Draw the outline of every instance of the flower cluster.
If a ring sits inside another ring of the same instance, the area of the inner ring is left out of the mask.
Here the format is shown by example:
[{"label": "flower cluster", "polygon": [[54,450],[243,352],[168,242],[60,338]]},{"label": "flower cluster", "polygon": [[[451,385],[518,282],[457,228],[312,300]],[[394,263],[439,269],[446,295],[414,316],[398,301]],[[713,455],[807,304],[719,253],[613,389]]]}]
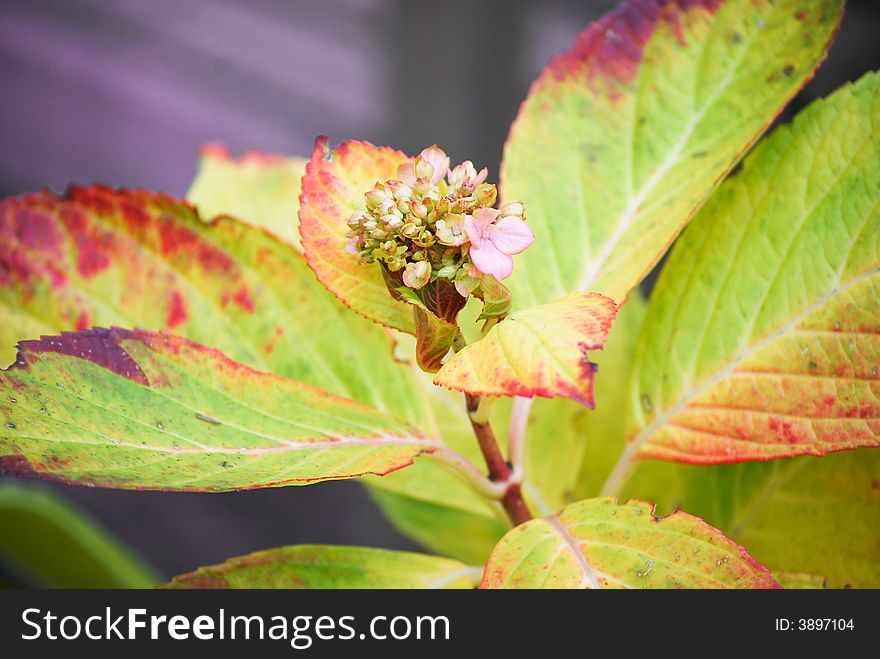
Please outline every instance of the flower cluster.
[{"label": "flower cluster", "polygon": [[512,256],[525,250],[534,241],[534,235],[525,223],[524,208],[520,202],[511,202],[499,209],[493,208],[497,195],[496,185],[486,183],[487,168],[477,171],[470,160],[450,169],[450,159],[435,145],[422,151],[419,156],[399,168],[398,179],[377,183],[365,196],[365,210],[355,212],[348,221],[349,237],[348,251],[359,256],[364,263],[378,263],[390,273],[399,273],[404,285],[412,289],[419,289],[440,278],[452,281],[461,297],[468,297],[480,283],[483,275],[491,275],[500,281],[511,274],[513,265]]}]

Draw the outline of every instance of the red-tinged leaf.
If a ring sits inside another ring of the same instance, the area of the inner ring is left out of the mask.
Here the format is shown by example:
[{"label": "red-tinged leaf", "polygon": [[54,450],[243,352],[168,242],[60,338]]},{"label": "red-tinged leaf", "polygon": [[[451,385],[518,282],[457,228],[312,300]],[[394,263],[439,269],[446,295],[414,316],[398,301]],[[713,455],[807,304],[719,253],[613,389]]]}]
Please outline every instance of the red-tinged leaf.
[{"label": "red-tinged leaf", "polygon": [[532,86],[506,142],[500,186],[504,200],[523,200],[536,238],[534,245],[520,256],[508,283],[517,308],[548,302],[576,290],[600,291],[620,303],[659,260],[682,228],[728,172],[809,78],[825,56],[842,14],[843,0],[627,0],[578,36],[575,46],[555,57]]},{"label": "red-tinged leaf", "polygon": [[760,460],[880,446],[880,206],[880,75],[872,73],[811,105],[758,146],[746,160],[741,172],[724,184],[682,235],[656,285],[639,341],[630,388],[627,459],[639,456],[703,464]]},{"label": "red-tinged leaf", "polygon": [[679,511],[663,518],[655,516],[653,504],[633,500],[620,506],[611,498],[585,500],[568,506],[559,513],[548,518],[532,520],[509,531],[492,553],[485,570],[481,588],[764,588],[780,588],[767,569],[752,558],[744,549],[698,518]]},{"label": "red-tinged leaf", "polygon": [[90,327],[118,325],[169,331],[218,349],[236,361],[303,382],[386,411],[430,431],[430,412],[411,369],[390,360],[387,331],[351,312],[323,288],[298,252],[264,231],[224,216],[205,223],[189,204],[159,194],[94,187],[71,187],[62,198],[45,192],[0,200],[0,315],[0,359],[5,365],[15,357],[12,348],[19,339]]},{"label": "red-tinged leaf", "polygon": [[712,466],[693,465],[648,459],[642,460],[624,491],[626,496],[656,501],[659,509],[667,513],[681,507],[702,518],[748,549],[753,556],[776,573],[780,571],[822,575],[830,588],[880,588],[880,562],[877,557],[880,544],[880,449],[863,448],[852,451],[838,452],[821,457],[805,456],[760,462],[755,461]]},{"label": "red-tinged leaf", "polygon": [[377,147],[367,142],[348,140],[330,149],[327,137],[319,137],[302,183],[299,217],[303,250],[309,265],[323,285],[354,311],[388,327],[414,333],[412,312],[405,303],[391,297],[379,266],[361,264],[355,256],[346,251],[348,226],[347,221],[354,211],[364,208],[364,193],[373,187],[376,182],[396,178],[398,167],[409,159],[404,153],[388,148]]},{"label": "red-tinged leaf", "polygon": [[535,397],[563,397],[570,398],[589,407],[593,406],[593,380],[596,366],[589,360],[588,352],[602,348],[618,308],[613,301],[598,293],[574,293],[557,302],[516,312],[492,328],[485,337],[461,350],[443,366],[433,381],[439,385],[477,395]]},{"label": "red-tinged leaf", "polygon": [[18,360],[0,376],[0,468],[6,473],[87,485],[128,489],[220,491],[303,484],[368,474],[385,474],[411,464],[415,456],[441,449],[440,445],[407,426],[375,410],[302,383],[253,370],[213,350],[174,335],[137,330],[95,329],[19,343]]}]

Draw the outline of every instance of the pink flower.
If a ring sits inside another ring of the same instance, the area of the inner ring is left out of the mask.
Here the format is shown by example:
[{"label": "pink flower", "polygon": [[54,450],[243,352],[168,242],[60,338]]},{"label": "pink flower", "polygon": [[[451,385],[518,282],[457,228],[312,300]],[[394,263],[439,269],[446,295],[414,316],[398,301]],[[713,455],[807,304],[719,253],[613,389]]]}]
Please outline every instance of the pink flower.
[{"label": "pink flower", "polygon": [[480,208],[474,212],[473,216],[465,216],[464,229],[470,242],[469,254],[473,263],[480,272],[492,275],[499,280],[503,280],[511,274],[513,267],[512,255],[520,253],[529,247],[536,237],[520,217],[506,216],[499,219],[500,211],[492,208]]},{"label": "pink flower", "polygon": [[346,245],[346,252],[353,255],[357,255],[360,253],[358,247],[359,236],[354,236],[349,239]]}]

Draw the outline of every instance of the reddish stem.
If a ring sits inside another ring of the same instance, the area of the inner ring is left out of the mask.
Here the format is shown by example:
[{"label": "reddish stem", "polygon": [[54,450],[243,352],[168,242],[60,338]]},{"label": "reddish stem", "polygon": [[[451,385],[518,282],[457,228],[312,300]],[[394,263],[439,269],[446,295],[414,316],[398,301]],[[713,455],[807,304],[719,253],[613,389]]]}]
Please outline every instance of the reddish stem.
[{"label": "reddish stem", "polygon": [[[495,482],[505,482],[510,479],[512,471],[510,466],[503,456],[491,426],[488,422],[482,423],[475,422],[472,416],[479,407],[480,397],[466,394],[466,403],[473,430],[489,471],[490,479]],[[530,520],[532,516],[522,496],[521,488],[518,483],[510,483],[501,500],[502,505],[513,522],[518,525]]]}]

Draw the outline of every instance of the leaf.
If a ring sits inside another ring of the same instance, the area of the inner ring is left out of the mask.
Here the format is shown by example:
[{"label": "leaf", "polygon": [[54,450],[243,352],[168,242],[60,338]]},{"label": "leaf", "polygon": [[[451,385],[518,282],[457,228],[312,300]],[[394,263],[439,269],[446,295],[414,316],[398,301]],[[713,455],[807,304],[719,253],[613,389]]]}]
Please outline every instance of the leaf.
[{"label": "leaf", "polygon": [[165,329],[221,351],[232,359],[262,371],[270,371],[385,410],[430,432],[430,412],[409,367],[389,360],[391,343],[385,330],[349,311],[319,284],[299,253],[270,235],[224,216],[205,224],[189,205],[160,194],[137,191],[114,191],[101,187],[70,188],[62,199],[46,192],[0,200],[0,314],[0,359],[5,365],[14,359],[13,345],[19,339],[96,326],[134,326],[152,330]]},{"label": "leaf", "polygon": [[413,306],[417,343],[417,362],[421,369],[430,373],[437,372],[441,367],[443,358],[448,354],[459,331],[457,326],[446,321],[419,305]]},{"label": "leaf", "polygon": [[418,460],[413,466],[384,477],[382,485],[370,487],[369,491],[374,500],[399,531],[428,550],[474,564],[483,564],[494,546],[510,526],[490,509],[486,501],[481,499],[453,475],[435,463]]},{"label": "leaf", "polygon": [[6,480],[0,482],[0,556],[7,572],[15,573],[25,580],[28,586],[44,588],[149,588],[158,582],[154,572],[127,548],[74,506],[57,496],[47,487],[37,484],[26,484]]},{"label": "leaf", "polygon": [[855,85],[846,85],[827,99],[812,104],[789,125],[781,127],[746,159],[742,172],[725,183],[681,237],[655,288],[639,342],[631,386],[628,428],[630,454],[695,463],[722,463],[809,454],[816,455],[880,443],[880,206],[880,74],[867,74]]},{"label": "leaf", "polygon": [[504,200],[522,199],[537,240],[518,260],[509,284],[518,308],[544,303],[577,290],[598,291],[621,303],[657,262],[696,209],[805,82],[824,58],[841,16],[843,0],[630,0],[591,26],[578,39],[573,48],[557,56],[533,84],[506,143],[501,177]]},{"label": "leaf", "polygon": [[504,537],[493,552],[486,567],[481,588],[779,588],[769,571],[749,556],[743,548],[728,539],[719,531],[694,516],[679,512],[662,518],[654,516],[652,504],[633,500],[620,506],[610,497],[582,501],[568,506],[555,516],[533,520],[516,527]]},{"label": "leaf", "polygon": [[[576,425],[577,436],[583,446],[581,460],[571,459],[579,465],[579,473],[574,485],[569,491],[567,503],[599,495],[602,486],[624,448],[626,440],[624,411],[628,394],[628,379],[632,366],[636,344],[645,315],[646,301],[640,292],[633,290],[623,307],[619,310],[605,346],[595,357],[600,372],[595,385],[596,409],[581,414]],[[552,416],[544,420],[545,433],[553,437]],[[541,439],[528,443],[536,452],[541,451]],[[541,411],[537,409],[539,418],[535,423],[540,424]],[[550,443],[550,439],[543,442],[545,446]],[[555,457],[561,463],[565,458]]]},{"label": "leaf", "polygon": [[[268,235],[226,217],[205,224],[189,207],[162,195],[98,188],[71,188],[63,199],[44,193],[0,201],[0,271],[15,275],[0,279],[0,310],[7,322],[0,325],[0,339],[12,346],[17,339],[75,329],[84,312],[88,325],[128,324],[153,329],[169,329],[205,345],[215,346],[232,358],[260,370],[271,371],[365,403],[393,414],[431,437],[448,436],[463,450],[476,450],[462,401],[446,404],[453,395],[434,386],[413,365],[390,359],[391,343],[385,329],[353,313],[324,290],[299,254]],[[466,559],[481,564],[505,528],[480,496],[439,464],[416,464],[419,473],[444,485],[426,496],[421,490],[422,480],[402,478],[406,469],[373,481],[383,488],[395,488],[385,499],[400,496],[396,511],[409,510],[407,502],[415,502],[413,518],[422,514],[422,501],[448,512],[419,519],[423,535],[433,533],[429,520],[470,515],[476,524],[486,520],[485,539],[467,542],[459,534],[454,543],[479,557]],[[115,246],[107,251],[108,269],[87,279],[76,270],[80,250],[94,244]],[[178,290],[192,309],[184,321],[169,328],[167,313]],[[251,313],[231,301],[229,293],[238,290],[246,284],[254,308]],[[163,236],[187,236],[189,250],[163,252]],[[96,239],[80,242],[61,218],[82,217],[78,232]],[[58,248],[49,249],[35,238],[57,236]],[[0,353],[8,364],[16,356],[0,345]],[[414,527],[399,511],[395,521]],[[230,265],[226,270],[211,266],[218,261]],[[125,222],[126,216],[140,217],[139,222]],[[57,277],[64,285],[48,286]],[[435,498],[448,491],[446,500]],[[444,400],[432,410],[431,403]]]},{"label": "leaf", "polygon": [[880,564],[877,560],[877,548],[880,544],[880,450],[860,449],[821,457],[804,457],[714,466],[690,465],[643,459],[624,492],[628,496],[655,496],[660,510],[664,512],[682,508],[694,513],[745,546],[756,559],[776,571],[824,575],[830,588],[841,588],[848,585],[859,588],[880,588]]},{"label": "leaf", "polygon": [[492,319],[497,318],[502,319],[509,314],[512,306],[512,299],[510,290],[493,276],[489,275],[484,275],[481,280],[479,290],[474,293],[483,300],[483,308],[477,320]]},{"label": "leaf", "polygon": [[461,350],[442,367],[435,377],[435,384],[477,395],[535,397],[551,397],[560,396],[573,399],[589,407],[593,406],[593,379],[595,368],[586,352],[602,348],[616,312],[616,306],[611,299],[595,293],[575,293],[557,302],[516,312],[492,328],[483,339]]},{"label": "leaf", "polygon": [[263,588],[319,589],[397,589],[474,588],[474,569],[449,559],[409,552],[361,547],[314,545],[298,545],[256,552],[246,556],[234,558],[215,566],[202,567],[195,571],[175,577],[167,587],[184,589]]},{"label": "leaf", "polygon": [[255,152],[249,152],[233,159],[224,145],[212,144],[202,147],[199,169],[185,198],[197,207],[203,219],[224,215],[231,215],[263,228],[299,249],[300,241],[297,215],[301,185],[307,161],[302,158]]},{"label": "leaf", "polygon": [[784,589],[823,589],[827,588],[825,577],[800,573],[775,572],[774,577]]},{"label": "leaf", "polygon": [[[627,376],[645,307],[641,294],[633,293],[619,311],[604,348],[590,356],[598,363],[599,371],[595,384],[595,410],[589,410],[566,399],[535,399],[531,407],[526,429],[524,482],[523,490],[532,509],[542,515],[549,515],[567,504],[597,495],[604,480],[622,451],[625,441],[623,416],[621,412],[626,395]],[[504,432],[505,425],[492,420],[497,432]]]},{"label": "leaf", "polygon": [[18,476],[34,476],[70,483],[129,489],[156,489],[182,491],[223,491],[302,484],[368,474],[384,474],[411,464],[416,456],[437,450],[441,445],[411,428],[361,404],[335,396],[305,384],[253,370],[215,351],[174,335],[137,330],[95,329],[19,343],[18,360],[0,376],[0,470]]},{"label": "leaf", "polygon": [[404,153],[388,148],[376,147],[368,142],[348,140],[330,149],[327,137],[319,137],[303,178],[299,215],[302,243],[307,262],[323,285],[354,311],[387,327],[413,333],[412,313],[403,302],[392,298],[378,266],[361,264],[356,257],[346,251],[347,221],[354,211],[364,208],[364,194],[378,182],[396,178],[398,167],[409,159]]},{"label": "leaf", "polygon": [[453,312],[450,320],[440,317],[426,306],[419,294],[422,291],[416,291],[405,286],[392,289],[399,294],[400,299],[412,305],[415,329],[416,346],[415,353],[419,367],[425,372],[433,373],[440,369],[443,359],[449,352],[459,332],[459,328],[455,321],[458,311]]}]

